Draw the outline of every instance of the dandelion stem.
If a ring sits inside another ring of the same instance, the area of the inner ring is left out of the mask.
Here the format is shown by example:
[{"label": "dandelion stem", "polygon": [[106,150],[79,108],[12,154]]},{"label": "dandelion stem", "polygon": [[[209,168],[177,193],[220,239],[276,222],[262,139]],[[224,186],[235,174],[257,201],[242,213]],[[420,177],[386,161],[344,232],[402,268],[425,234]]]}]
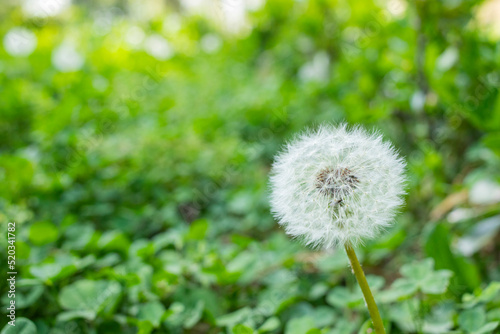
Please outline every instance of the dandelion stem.
[{"label": "dandelion stem", "polygon": [[350,244],[345,245],[346,252],[349,258],[354,274],[363,293],[366,304],[368,308],[369,313],[371,317],[374,329],[376,334],[386,334],[383,324],[379,311],[369,286],[359,261],[356,255],[354,250]]}]

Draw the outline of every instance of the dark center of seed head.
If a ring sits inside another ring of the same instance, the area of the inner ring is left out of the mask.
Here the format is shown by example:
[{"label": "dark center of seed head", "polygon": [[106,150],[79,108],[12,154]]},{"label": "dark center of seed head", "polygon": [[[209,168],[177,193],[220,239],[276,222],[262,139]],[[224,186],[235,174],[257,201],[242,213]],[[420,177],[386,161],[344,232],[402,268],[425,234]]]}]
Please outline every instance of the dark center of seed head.
[{"label": "dark center of seed head", "polygon": [[351,193],[357,186],[359,182],[358,178],[354,175],[350,169],[346,168],[326,168],[317,173],[315,185],[318,190],[323,194],[331,197],[336,199],[338,203],[342,202],[343,198]]}]

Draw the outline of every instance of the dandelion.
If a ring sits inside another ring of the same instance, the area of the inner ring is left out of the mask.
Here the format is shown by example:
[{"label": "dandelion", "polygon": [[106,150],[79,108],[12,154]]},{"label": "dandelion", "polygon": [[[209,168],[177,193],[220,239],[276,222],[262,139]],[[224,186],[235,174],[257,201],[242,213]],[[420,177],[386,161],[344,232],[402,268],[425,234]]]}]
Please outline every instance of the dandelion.
[{"label": "dandelion", "polygon": [[363,292],[377,333],[385,333],[376,304],[370,291],[363,272],[352,247],[377,236],[391,224],[398,209],[403,204],[405,163],[390,143],[383,141],[381,135],[368,132],[360,127],[349,128],[345,123],[337,126],[325,125],[314,131],[305,132],[289,143],[283,151],[276,157],[271,174],[271,203],[272,211],[279,223],[291,237],[301,239],[307,246],[326,249],[338,246],[345,248],[356,276]]}]

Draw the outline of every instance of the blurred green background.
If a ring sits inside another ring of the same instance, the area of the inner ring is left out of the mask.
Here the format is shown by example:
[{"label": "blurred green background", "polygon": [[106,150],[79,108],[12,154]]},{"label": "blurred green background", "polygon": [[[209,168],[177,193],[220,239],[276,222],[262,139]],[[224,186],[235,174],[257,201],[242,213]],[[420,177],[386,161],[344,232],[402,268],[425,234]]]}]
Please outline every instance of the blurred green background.
[{"label": "blurred green background", "polygon": [[314,252],[289,239],[273,220],[268,205],[268,173],[275,153],[297,132],[320,123],[345,121],[381,131],[407,159],[409,175],[407,205],[388,233],[358,250],[390,333],[500,333],[500,93],[500,1],[312,0],[128,1],[26,0],[2,2],[0,11],[0,165],[1,329],[7,321],[7,222],[16,222],[17,328],[4,327],[2,333],[24,333],[247,333],[328,334],[368,333],[368,315],[343,251]]}]

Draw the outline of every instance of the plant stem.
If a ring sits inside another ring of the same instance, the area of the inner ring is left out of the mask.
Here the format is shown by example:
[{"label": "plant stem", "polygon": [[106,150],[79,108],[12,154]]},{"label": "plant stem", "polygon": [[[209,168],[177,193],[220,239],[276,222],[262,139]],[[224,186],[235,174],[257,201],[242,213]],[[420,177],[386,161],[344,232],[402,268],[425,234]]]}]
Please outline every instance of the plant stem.
[{"label": "plant stem", "polygon": [[371,317],[374,329],[376,334],[386,334],[383,324],[379,311],[369,286],[359,261],[356,255],[354,250],[350,244],[346,244],[345,249],[350,261],[354,274],[363,293],[366,304],[368,308],[369,313]]}]

